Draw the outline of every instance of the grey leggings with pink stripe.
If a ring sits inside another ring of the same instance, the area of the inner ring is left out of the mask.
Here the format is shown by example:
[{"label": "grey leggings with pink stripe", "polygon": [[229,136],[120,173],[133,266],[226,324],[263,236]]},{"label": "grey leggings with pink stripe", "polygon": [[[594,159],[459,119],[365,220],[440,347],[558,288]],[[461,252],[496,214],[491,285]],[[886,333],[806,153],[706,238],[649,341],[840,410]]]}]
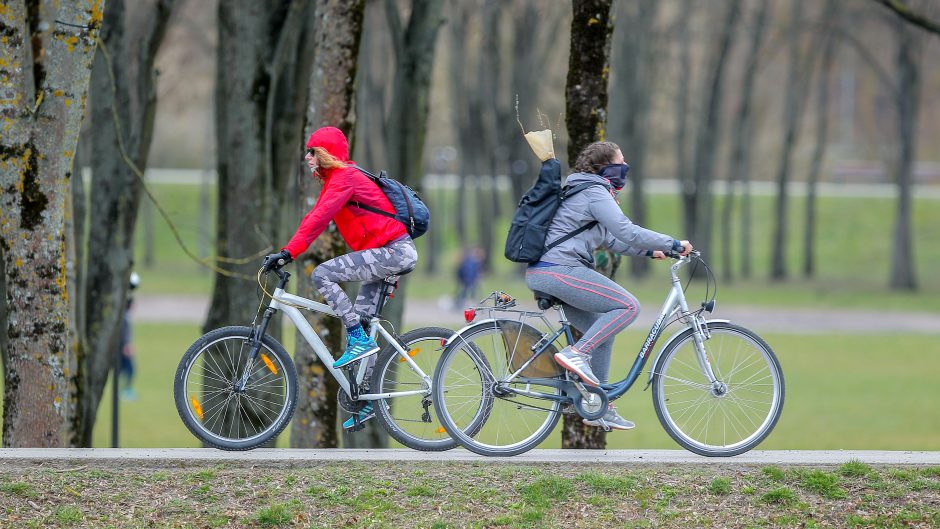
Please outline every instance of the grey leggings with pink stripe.
[{"label": "grey leggings with pink stripe", "polygon": [[640,306],[636,298],[622,287],[605,276],[586,267],[577,266],[557,265],[529,268],[526,274],[526,284],[532,290],[546,293],[564,302],[565,313],[572,325],[584,335],[575,345],[575,349],[591,356],[591,368],[602,384],[608,382],[613,342],[617,334],[632,323],[639,313]]}]

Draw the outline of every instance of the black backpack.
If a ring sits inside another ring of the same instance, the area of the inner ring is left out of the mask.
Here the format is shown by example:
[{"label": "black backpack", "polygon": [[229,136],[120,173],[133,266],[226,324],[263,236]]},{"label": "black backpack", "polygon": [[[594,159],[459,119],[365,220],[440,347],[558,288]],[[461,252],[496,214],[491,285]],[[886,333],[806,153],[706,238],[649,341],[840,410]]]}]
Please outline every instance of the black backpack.
[{"label": "black backpack", "polygon": [[507,236],[504,254],[511,261],[525,263],[537,263],[545,252],[575,236],[596,226],[598,221],[593,221],[562,237],[546,245],[546,241],[548,230],[558,208],[563,200],[589,187],[602,184],[595,182],[587,182],[562,188],[561,183],[561,166],[557,159],[552,158],[543,162],[539,175],[535,183],[522,197],[512,220]]},{"label": "black backpack", "polygon": [[365,210],[398,220],[404,224],[411,238],[415,239],[426,233],[429,228],[430,216],[429,211],[426,205],[412,188],[393,179],[388,178],[384,170],[377,176],[357,166],[353,167],[373,180],[388,198],[395,210],[394,214],[369,205],[354,201],[350,203],[361,209]]}]

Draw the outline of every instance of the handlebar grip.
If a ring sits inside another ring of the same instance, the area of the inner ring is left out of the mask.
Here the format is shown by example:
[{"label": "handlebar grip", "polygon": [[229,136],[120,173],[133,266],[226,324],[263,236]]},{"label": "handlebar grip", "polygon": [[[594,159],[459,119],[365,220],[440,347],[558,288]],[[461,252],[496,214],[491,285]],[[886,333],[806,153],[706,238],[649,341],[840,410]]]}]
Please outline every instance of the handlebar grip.
[{"label": "handlebar grip", "polygon": [[681,255],[677,252],[669,251],[665,251],[664,253],[666,257],[668,257],[674,259],[680,259]]}]

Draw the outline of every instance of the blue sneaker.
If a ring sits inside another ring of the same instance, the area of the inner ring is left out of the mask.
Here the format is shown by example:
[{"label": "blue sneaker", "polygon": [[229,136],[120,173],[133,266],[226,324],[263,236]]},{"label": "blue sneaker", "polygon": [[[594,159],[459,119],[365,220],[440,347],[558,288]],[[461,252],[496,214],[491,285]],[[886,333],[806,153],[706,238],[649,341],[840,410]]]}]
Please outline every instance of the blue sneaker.
[{"label": "blue sneaker", "polygon": [[360,426],[366,421],[375,417],[374,409],[372,403],[368,402],[358,413],[349,417],[343,424],[344,429],[353,431],[356,425],[356,418],[358,415],[358,422]]},{"label": "blue sneaker", "polygon": [[379,346],[373,339],[368,337],[364,340],[358,340],[354,337],[350,337],[345,351],[341,357],[334,362],[333,368],[337,369],[366,357],[379,351]]}]

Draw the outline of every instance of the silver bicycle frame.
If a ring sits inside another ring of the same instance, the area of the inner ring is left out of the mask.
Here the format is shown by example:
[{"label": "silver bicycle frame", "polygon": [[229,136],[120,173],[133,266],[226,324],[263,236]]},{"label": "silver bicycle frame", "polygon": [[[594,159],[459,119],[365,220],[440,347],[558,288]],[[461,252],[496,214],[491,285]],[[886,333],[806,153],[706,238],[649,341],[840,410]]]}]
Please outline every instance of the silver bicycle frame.
[{"label": "silver bicycle frame", "polygon": [[[334,359],[330,352],[299,309],[290,305],[297,305],[309,310],[331,316],[337,317],[336,313],[328,306],[305,298],[287,293],[283,289],[279,288],[274,292],[269,306],[273,309],[282,311],[291,321],[314,351],[325,367],[348,395],[352,395],[349,382],[341,370],[332,367]],[[432,385],[430,377],[425,373],[419,367],[399,344],[397,340],[382,326],[380,321],[374,320],[371,326],[370,334],[373,339],[380,333],[398,352],[398,353],[421,378],[425,384],[425,389],[396,392],[360,394],[357,400],[373,400],[413,395],[422,395],[430,392]],[[357,384],[361,383],[368,368],[368,361],[361,361],[356,374],[356,380]]]}]

